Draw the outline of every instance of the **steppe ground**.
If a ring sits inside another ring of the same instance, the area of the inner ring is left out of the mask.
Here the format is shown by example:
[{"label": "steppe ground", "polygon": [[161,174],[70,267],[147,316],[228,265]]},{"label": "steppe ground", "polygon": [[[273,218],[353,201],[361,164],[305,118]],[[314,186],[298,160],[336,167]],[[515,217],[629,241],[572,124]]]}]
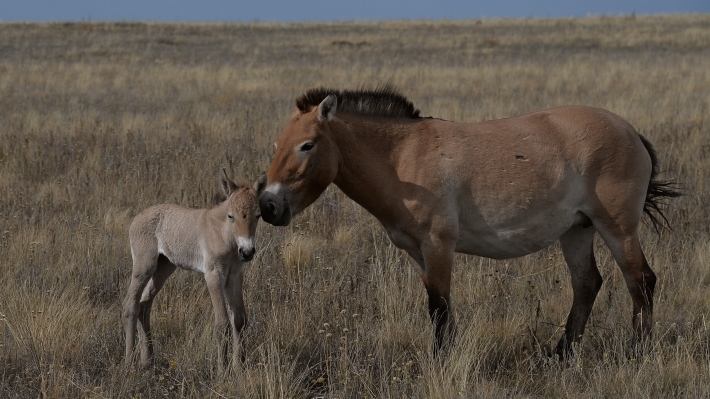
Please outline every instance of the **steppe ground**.
[{"label": "steppe ground", "polygon": [[[141,23],[0,24],[0,398],[60,397],[459,398],[525,398],[710,397],[710,15],[598,17],[577,19],[305,24],[175,24]],[[598,237],[596,255],[604,281],[582,344],[569,362],[548,359],[545,352],[558,341],[571,301],[569,276],[558,245],[521,259],[498,261],[472,256],[457,256],[452,295],[460,331],[455,348],[445,359],[431,357],[432,334],[423,286],[401,252],[391,245],[377,221],[333,187],[286,229],[260,224],[257,257],[247,266],[245,287],[250,324],[245,333],[246,362],[229,376],[217,375],[211,305],[203,279],[195,274],[177,271],[158,297],[153,311],[158,364],[148,371],[124,370],[121,304],[132,268],[126,228],[139,211],[155,203],[169,202],[204,207],[218,188],[215,176],[220,167],[252,181],[271,163],[273,141],[291,115],[296,95],[318,85],[353,88],[392,81],[425,115],[471,123],[560,105],[583,104],[606,108],[626,118],[656,145],[665,178],[682,182],[686,196],[669,204],[666,213],[672,228],[658,236],[646,225],[641,230],[646,255],[658,276],[654,334],[650,350],[639,355],[629,351],[631,302],[619,270]]]}]

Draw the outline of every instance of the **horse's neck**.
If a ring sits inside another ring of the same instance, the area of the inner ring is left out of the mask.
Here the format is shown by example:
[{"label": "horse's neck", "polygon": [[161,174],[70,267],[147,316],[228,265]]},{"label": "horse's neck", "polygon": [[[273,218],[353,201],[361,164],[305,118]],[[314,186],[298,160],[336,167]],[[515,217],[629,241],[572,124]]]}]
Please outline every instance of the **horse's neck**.
[{"label": "horse's neck", "polygon": [[399,181],[396,168],[396,164],[403,146],[404,141],[412,138],[402,134],[402,126],[395,123],[387,123],[359,122],[348,119],[348,123],[339,125],[333,132],[334,140],[338,145],[340,153],[340,161],[337,175],[334,182],[345,194],[363,207],[383,222],[388,210],[388,202],[394,199],[392,191]]}]

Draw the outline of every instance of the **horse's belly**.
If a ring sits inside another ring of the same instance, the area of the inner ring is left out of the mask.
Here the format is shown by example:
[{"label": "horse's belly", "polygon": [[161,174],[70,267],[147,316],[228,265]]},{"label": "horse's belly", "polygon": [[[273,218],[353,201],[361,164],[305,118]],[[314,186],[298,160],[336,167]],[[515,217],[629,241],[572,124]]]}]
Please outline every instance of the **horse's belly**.
[{"label": "horse's belly", "polygon": [[494,236],[477,236],[476,239],[462,239],[457,242],[456,248],[456,252],[486,257],[494,259],[508,259],[527,255],[538,251],[554,243],[557,239],[540,240],[539,237],[520,240],[509,240]]},{"label": "horse's belly", "polygon": [[558,218],[541,221],[529,221],[515,225],[481,228],[469,228],[460,225],[459,238],[456,245],[456,252],[464,253],[498,259],[508,259],[527,255],[538,251],[552,244],[573,225],[577,222],[578,217],[573,214],[562,215]]}]

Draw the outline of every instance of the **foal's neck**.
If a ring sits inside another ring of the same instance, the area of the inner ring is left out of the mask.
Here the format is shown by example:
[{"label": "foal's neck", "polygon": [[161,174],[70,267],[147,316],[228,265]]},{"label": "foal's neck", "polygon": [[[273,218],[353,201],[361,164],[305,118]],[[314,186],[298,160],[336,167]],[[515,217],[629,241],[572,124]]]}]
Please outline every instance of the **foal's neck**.
[{"label": "foal's neck", "polygon": [[218,234],[230,248],[236,246],[236,242],[227,225],[226,216],[228,212],[228,200],[211,208],[207,209],[204,215],[204,220],[205,224],[203,228],[211,231],[212,234]]}]

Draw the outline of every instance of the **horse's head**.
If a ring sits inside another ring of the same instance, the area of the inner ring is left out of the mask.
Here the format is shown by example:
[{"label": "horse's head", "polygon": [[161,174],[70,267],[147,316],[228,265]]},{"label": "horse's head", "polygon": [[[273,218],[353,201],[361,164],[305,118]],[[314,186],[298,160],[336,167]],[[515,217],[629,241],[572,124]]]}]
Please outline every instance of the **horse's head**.
[{"label": "horse's head", "polygon": [[291,218],[313,203],[336,177],[338,168],[339,151],[329,134],[329,122],[333,119],[337,106],[337,97],[330,93],[317,107],[297,102],[298,107],[293,116],[275,142],[276,151],[274,159],[268,171],[268,185],[260,197],[259,204],[264,221],[277,226],[285,226],[290,223]]},{"label": "horse's head", "polygon": [[254,238],[259,217],[261,212],[258,203],[259,196],[266,185],[266,175],[262,174],[260,178],[251,186],[244,184],[238,185],[228,178],[224,169],[222,169],[219,178],[221,187],[223,192],[227,197],[226,204],[227,208],[226,221],[230,234],[233,234],[234,239],[238,246],[238,256],[241,261],[250,261],[256,252],[254,242]]}]

